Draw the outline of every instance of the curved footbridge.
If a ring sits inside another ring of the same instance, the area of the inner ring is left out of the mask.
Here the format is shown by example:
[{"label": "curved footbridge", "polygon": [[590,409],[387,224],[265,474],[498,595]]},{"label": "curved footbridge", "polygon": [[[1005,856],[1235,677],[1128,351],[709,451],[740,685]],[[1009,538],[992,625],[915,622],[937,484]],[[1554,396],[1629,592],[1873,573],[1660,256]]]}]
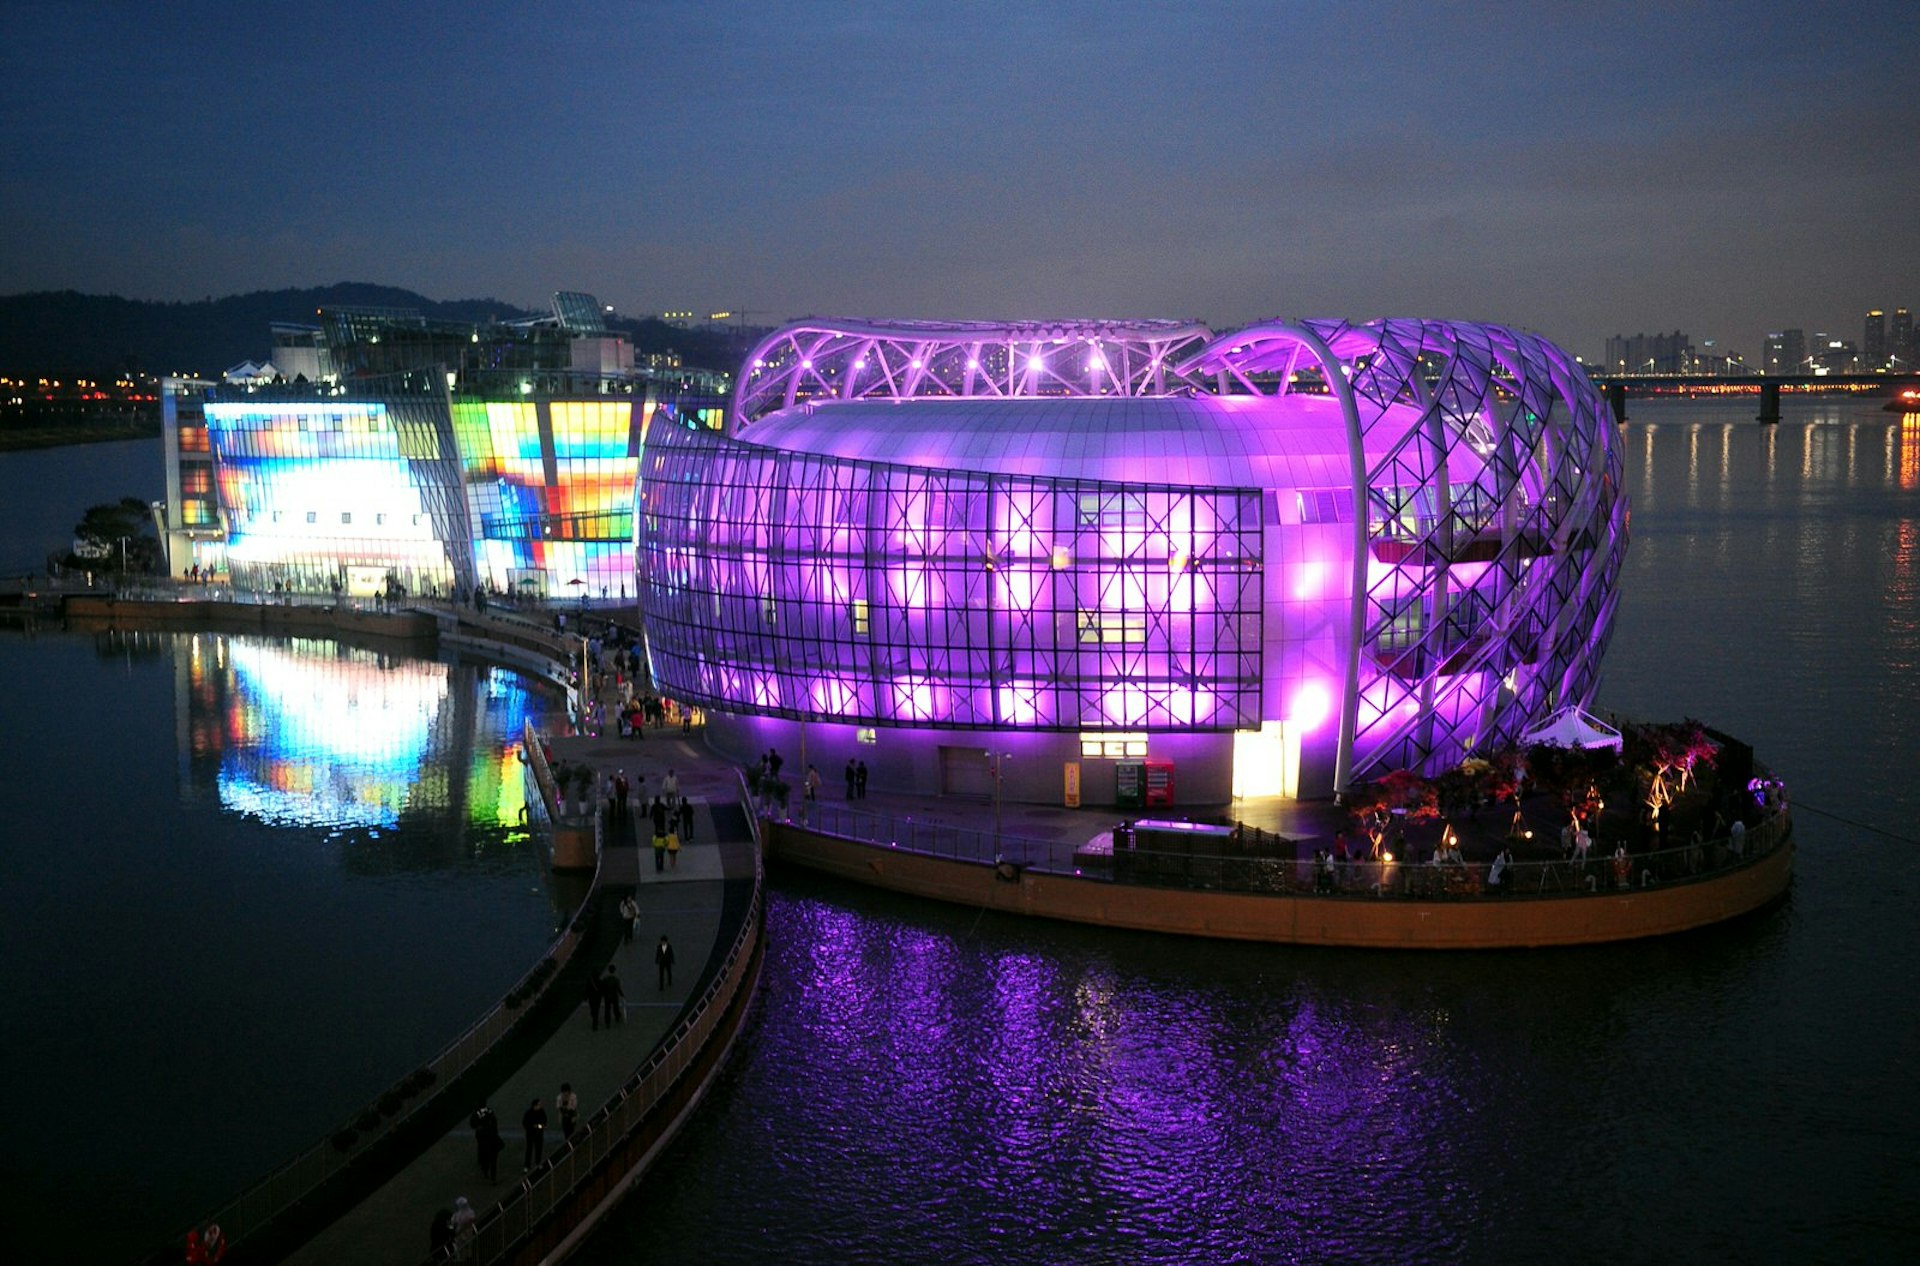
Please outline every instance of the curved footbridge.
[{"label": "curved footbridge", "polygon": [[[598,812],[591,832],[599,847],[593,894],[585,907],[592,924],[574,970],[558,973],[548,987],[559,1022],[506,1073],[453,1099],[462,1117],[282,1259],[311,1266],[343,1262],[428,1261],[426,1229],[433,1213],[464,1194],[478,1213],[474,1242],[462,1261],[533,1263],[563,1258],[642,1174],[703,1097],[745,1018],[758,977],[764,902],[754,823],[742,807],[738,774],[700,754],[691,739],[665,728],[643,741],[586,735],[547,738],[555,759],[593,766],[602,775],[624,770],[635,789],[627,817]],[[670,770],[696,809],[694,830],[668,865],[659,870],[642,806],[661,786]],[[505,1143],[494,1182],[482,1177],[467,1109],[482,1102],[493,1108]],[[594,1022],[586,1002],[586,981],[610,968],[623,984],[624,1015]],[[548,1114],[544,1159],[528,1167],[521,1116],[537,1096]],[[583,1113],[571,1139],[563,1134],[553,1100],[563,1082],[577,1092]],[[664,934],[676,950],[671,984],[656,970],[655,948]],[[631,894],[640,912],[631,928],[617,915],[619,902]],[[555,838],[583,827],[562,817]]]},{"label": "curved footbridge", "polygon": [[[231,1247],[225,1262],[410,1263],[431,1261],[429,1221],[464,1195],[479,1216],[462,1261],[535,1263],[563,1258],[642,1174],[697,1106],[726,1058],[752,1004],[762,956],[764,896],[759,843],[738,771],[703,754],[694,734],[656,728],[644,741],[578,733],[539,740],[557,761],[626,773],[635,789],[631,817],[567,816],[544,778],[541,807],[552,821],[558,869],[571,858],[592,876],[582,905],[547,954],[499,1005],[422,1068],[353,1119],[195,1225],[219,1222]],[[231,627],[289,633],[341,633],[410,642],[455,644],[521,665],[567,685],[569,648],[544,627],[527,620],[418,609],[384,614],[346,613],[318,605],[94,602],[68,614],[70,624],[139,627]],[[657,870],[642,807],[671,771],[695,807],[694,828],[668,867]],[[505,1143],[493,1182],[482,1176],[470,1114],[483,1103],[492,1107]],[[620,1022],[592,1021],[586,984],[611,967],[622,982],[626,1007]],[[537,1096],[547,1111],[544,1157],[527,1166],[521,1116]],[[563,1134],[553,1100],[563,1082],[575,1088],[582,1112],[571,1138]],[[655,947],[664,934],[676,950],[671,984],[655,970]],[[179,1239],[148,1259],[156,1264],[180,1261]],[[630,927],[617,909],[629,895],[640,915]]]}]

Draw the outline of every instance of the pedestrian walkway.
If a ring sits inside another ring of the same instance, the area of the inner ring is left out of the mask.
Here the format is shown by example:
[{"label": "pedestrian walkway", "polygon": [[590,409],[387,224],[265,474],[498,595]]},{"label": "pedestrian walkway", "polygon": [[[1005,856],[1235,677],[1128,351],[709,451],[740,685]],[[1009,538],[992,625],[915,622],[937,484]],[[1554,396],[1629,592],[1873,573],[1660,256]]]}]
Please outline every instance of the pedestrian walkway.
[{"label": "pedestrian walkway", "polygon": [[[481,1217],[521,1179],[523,1153],[522,1115],[537,1096],[547,1110],[546,1152],[552,1153],[561,1139],[554,1097],[564,1081],[578,1093],[583,1121],[615,1094],[676,1022],[681,1009],[699,987],[714,950],[730,943],[735,929],[725,926],[727,880],[752,880],[752,844],[740,835],[719,842],[715,815],[700,813],[695,843],[683,849],[678,870],[656,875],[649,870],[634,884],[633,848],[611,851],[615,871],[624,869],[640,912],[636,933],[617,947],[610,962],[625,991],[625,1016],[620,1022],[592,1026],[583,992],[559,1030],[550,1035],[522,1066],[484,1098],[497,1116],[505,1143],[495,1182],[488,1183],[480,1172],[473,1130],[463,1122],[443,1136],[409,1165],[286,1259],[293,1263],[417,1262],[428,1254],[428,1227],[436,1211],[465,1195]],[[672,985],[661,987],[653,961],[660,935],[669,937],[677,961]],[[615,884],[607,894],[614,901],[627,885]]]}]

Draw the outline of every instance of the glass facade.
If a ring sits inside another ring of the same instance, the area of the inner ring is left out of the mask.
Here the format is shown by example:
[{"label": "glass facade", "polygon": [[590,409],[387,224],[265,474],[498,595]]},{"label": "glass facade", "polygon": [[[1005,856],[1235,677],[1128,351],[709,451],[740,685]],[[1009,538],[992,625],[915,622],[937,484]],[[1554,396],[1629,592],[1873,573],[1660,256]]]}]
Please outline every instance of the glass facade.
[{"label": "glass facade", "polygon": [[480,586],[504,593],[604,597],[631,596],[633,585],[633,491],[638,470],[640,425],[651,405],[633,394],[574,399],[519,393],[503,398],[447,394],[424,385],[425,375],[410,375],[361,400],[294,389],[242,392],[206,405],[208,433],[228,528],[227,565],[235,585],[266,590],[278,583],[299,591],[373,594],[396,584],[411,593],[440,594]]},{"label": "glass facade", "polygon": [[1546,340],[1485,324],[1395,320],[1261,325],[1210,339],[1163,323],[1037,326],[803,323],[769,336],[746,361],[726,437],[663,425],[643,459],[640,566],[653,667],[663,688],[722,713],[875,726],[1159,735],[1222,730],[1281,752],[1303,794],[1322,794],[1399,767],[1438,772],[1565,703],[1589,703],[1612,624],[1627,514],[1612,418],[1581,367]]},{"label": "glass facade", "polygon": [[1590,703],[1611,627],[1628,530],[1620,455],[1611,414],[1580,366],[1551,342],[1494,326],[1419,320],[1392,320],[1360,325],[1330,321],[1258,326],[1219,340],[1186,368],[1230,374],[1251,391],[1262,376],[1283,375],[1271,390],[1284,392],[1302,368],[1340,400],[1354,451],[1353,488],[1367,515],[1346,561],[1353,580],[1341,715],[1338,784],[1402,767],[1436,772],[1451,767],[1482,743],[1517,737],[1530,721],[1565,703]]},{"label": "glass facade", "polygon": [[500,591],[629,596],[633,585],[633,492],[638,471],[640,426],[650,406],[630,396],[588,400],[455,398],[451,408],[479,580]]},{"label": "glass facade", "polygon": [[1253,490],[1132,485],[919,468],[786,452],[662,425],[650,435],[642,484],[644,524],[641,581],[655,678],[664,691],[725,710],[936,728],[1000,727],[1071,730],[1093,727],[1228,730],[1258,723],[1262,525],[1259,494]]},{"label": "glass facade", "polygon": [[384,402],[330,400],[209,402],[204,409],[215,456],[220,499],[227,517],[227,567],[235,585],[265,590],[280,585],[316,593],[331,590],[337,581],[343,592],[371,595],[394,581],[417,594],[452,586],[454,571],[429,509],[429,473],[402,452],[400,428]]}]

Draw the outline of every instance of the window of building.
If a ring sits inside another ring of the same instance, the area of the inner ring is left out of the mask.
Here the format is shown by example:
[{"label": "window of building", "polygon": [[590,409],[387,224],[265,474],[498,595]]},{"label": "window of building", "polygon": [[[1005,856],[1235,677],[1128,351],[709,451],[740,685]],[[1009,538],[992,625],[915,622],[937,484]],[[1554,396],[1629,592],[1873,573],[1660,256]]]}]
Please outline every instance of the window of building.
[{"label": "window of building", "polygon": [[1309,524],[1351,522],[1353,515],[1353,491],[1349,489],[1299,489],[1296,493],[1301,524]]},{"label": "window of building", "polygon": [[877,730],[872,727],[861,727],[856,729],[856,743],[871,745],[877,744]]},{"label": "window of building", "polygon": [[1077,499],[1077,514],[1079,526],[1084,529],[1103,531],[1144,531],[1147,525],[1147,509],[1144,496],[1137,492],[1117,490],[1097,493],[1081,493]]},{"label": "window of building", "polygon": [[342,512],[341,517],[341,523],[344,525],[350,525],[352,521],[352,517],[351,512]]},{"label": "window of building", "polygon": [[1369,493],[1370,510],[1369,531],[1371,536],[1402,540],[1416,540],[1432,527],[1436,519],[1436,490],[1427,486],[1390,485],[1371,489]]},{"label": "window of building", "polygon": [[855,636],[865,637],[870,635],[870,609],[867,600],[857,599],[852,602],[852,620],[853,632]]},{"label": "window of building", "polygon": [[386,517],[385,513],[376,513],[375,522],[377,526],[384,525],[386,521]]},{"label": "window of building", "polygon": [[307,524],[317,524],[317,512],[313,511],[307,511],[305,517]]},{"label": "window of building", "polygon": [[1094,732],[1082,732],[1080,736],[1080,754],[1084,757],[1107,758],[1146,757],[1148,739],[1146,733]]}]

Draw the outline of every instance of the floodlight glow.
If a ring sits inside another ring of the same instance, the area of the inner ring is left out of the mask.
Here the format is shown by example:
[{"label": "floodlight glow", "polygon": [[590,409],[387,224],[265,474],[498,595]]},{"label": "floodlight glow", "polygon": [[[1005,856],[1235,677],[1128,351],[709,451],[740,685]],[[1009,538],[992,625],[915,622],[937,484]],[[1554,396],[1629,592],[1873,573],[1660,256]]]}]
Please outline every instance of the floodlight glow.
[{"label": "floodlight glow", "polygon": [[1332,709],[1331,693],[1324,681],[1307,681],[1295,691],[1291,703],[1289,722],[1303,730],[1311,732],[1320,728],[1330,716]]}]

